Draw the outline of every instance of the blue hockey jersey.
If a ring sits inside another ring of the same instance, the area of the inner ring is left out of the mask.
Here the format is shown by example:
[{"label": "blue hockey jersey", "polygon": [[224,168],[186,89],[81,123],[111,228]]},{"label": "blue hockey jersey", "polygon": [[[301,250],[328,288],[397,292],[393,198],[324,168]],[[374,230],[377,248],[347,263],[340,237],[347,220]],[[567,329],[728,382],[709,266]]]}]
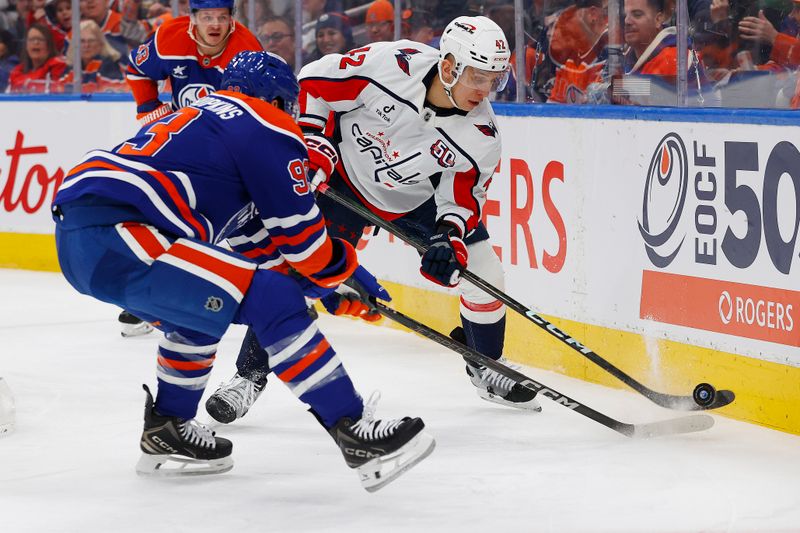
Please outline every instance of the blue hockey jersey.
[{"label": "blue hockey jersey", "polygon": [[306,178],[307,153],[300,130],[289,116],[264,101],[229,91],[219,91],[142,128],[137,135],[109,151],[92,151],[67,175],[56,196],[54,205],[63,205],[89,198],[108,198],[107,208],[97,212],[104,220],[94,220],[95,224],[113,224],[129,220],[147,223],[169,234],[216,243],[228,238],[235,249],[267,268],[294,268],[305,275],[315,274],[328,264],[333,249],[324,222]]},{"label": "blue hockey jersey", "polygon": [[241,51],[261,51],[262,47],[254,35],[245,26],[234,24],[224,50],[219,54],[212,57],[201,54],[191,35],[192,29],[188,15],[168,21],[160,26],[153,37],[131,52],[126,73],[126,77],[138,106],[158,98],[158,81],[169,79],[172,92],[172,105],[174,109],[186,106],[220,88],[222,73],[232,58]]}]

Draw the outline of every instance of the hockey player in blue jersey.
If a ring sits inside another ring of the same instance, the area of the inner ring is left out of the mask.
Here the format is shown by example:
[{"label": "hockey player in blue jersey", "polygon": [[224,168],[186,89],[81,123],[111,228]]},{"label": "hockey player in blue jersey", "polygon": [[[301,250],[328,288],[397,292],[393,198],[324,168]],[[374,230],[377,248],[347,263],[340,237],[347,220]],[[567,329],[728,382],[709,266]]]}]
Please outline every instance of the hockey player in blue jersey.
[{"label": "hockey player in blue jersey", "polygon": [[[137,104],[137,119],[144,125],[209,94],[218,88],[224,70],[232,58],[242,51],[261,51],[262,47],[255,36],[243,25],[237,25],[233,18],[234,0],[189,0],[191,14],[170,20],[161,25],[152,37],[131,52],[126,73],[127,80]],[[172,93],[172,103],[160,102],[158,81],[169,80]]]},{"label": "hockey player in blue jersey", "polygon": [[[232,469],[232,444],[193,419],[215,360],[216,346],[230,324],[247,324],[267,354],[276,374],[310,410],[335,440],[350,467],[357,468],[365,489],[376,490],[431,453],[434,443],[419,418],[374,420],[374,399],[365,406],[338,357],[307,311],[305,297],[322,298],[348,279],[376,297],[386,297],[385,291],[357,261],[352,244],[329,236],[306,177],[307,152],[301,132],[291,116],[299,89],[291,69],[278,57],[265,52],[241,52],[224,71],[222,90],[149,125],[111,151],[91,151],[68,173],[53,202],[58,257],[65,278],[80,292],[128,309],[150,321],[157,322],[165,337],[159,342],[157,370],[158,393],[154,399],[147,388],[144,430],[141,437],[142,456],[136,468],[142,474],[220,473]],[[264,237],[260,248],[241,253],[219,246],[228,237],[235,249],[247,249],[247,242],[236,242],[239,232],[249,233],[257,225]]]},{"label": "hockey player in blue jersey", "polygon": [[[241,51],[260,51],[262,47],[254,35],[243,25],[237,25],[233,18],[234,0],[190,0],[189,5],[192,14],[170,20],[159,27],[153,36],[131,52],[125,77],[137,104],[137,120],[145,125],[218,89],[224,69],[233,57]],[[153,330],[152,325],[126,311],[118,315],[123,337],[147,334]],[[164,104],[159,98],[159,81],[168,80],[172,93],[172,101]]]}]

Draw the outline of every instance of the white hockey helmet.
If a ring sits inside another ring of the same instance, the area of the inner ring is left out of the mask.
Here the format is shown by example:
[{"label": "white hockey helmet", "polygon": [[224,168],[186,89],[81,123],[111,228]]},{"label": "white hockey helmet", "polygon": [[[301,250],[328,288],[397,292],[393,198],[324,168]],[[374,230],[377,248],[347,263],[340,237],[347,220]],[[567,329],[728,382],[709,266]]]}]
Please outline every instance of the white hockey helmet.
[{"label": "white hockey helmet", "polygon": [[[493,91],[502,91],[509,77],[510,57],[511,53],[505,36],[501,28],[492,20],[483,16],[472,17],[466,16],[459,16],[449,23],[441,36],[440,43],[439,76],[452,103],[451,89],[463,75],[466,67],[472,67],[477,70],[487,73],[500,73],[500,76],[493,76],[489,79],[493,80],[489,89]],[[442,79],[441,61],[450,54],[455,62],[454,79],[449,83]]]}]

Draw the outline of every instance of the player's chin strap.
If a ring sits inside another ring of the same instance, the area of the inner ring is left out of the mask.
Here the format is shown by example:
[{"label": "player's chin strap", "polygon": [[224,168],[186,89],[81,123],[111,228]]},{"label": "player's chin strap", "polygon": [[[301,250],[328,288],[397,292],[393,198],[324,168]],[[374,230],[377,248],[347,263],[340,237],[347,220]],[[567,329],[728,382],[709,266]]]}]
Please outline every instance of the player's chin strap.
[{"label": "player's chin strap", "polygon": [[[203,41],[201,37],[195,35],[195,25],[192,14],[190,17],[190,24],[188,29],[188,33],[191,39],[200,47],[207,49],[212,49],[216,48]],[[222,53],[227,45],[227,42],[230,38],[235,30],[236,21],[232,18],[231,19],[229,30],[227,34],[217,46],[218,47],[222,47],[214,54],[206,54],[201,51],[199,51],[205,55],[214,57]]]},{"label": "player's chin strap", "polygon": [[453,106],[458,109],[461,109],[457,104],[453,98],[452,93],[452,89],[457,82],[458,76],[458,68],[454,66],[453,76],[453,80],[449,83],[444,80],[442,73],[442,61],[440,60],[437,65],[439,79],[443,86],[446,95]]}]

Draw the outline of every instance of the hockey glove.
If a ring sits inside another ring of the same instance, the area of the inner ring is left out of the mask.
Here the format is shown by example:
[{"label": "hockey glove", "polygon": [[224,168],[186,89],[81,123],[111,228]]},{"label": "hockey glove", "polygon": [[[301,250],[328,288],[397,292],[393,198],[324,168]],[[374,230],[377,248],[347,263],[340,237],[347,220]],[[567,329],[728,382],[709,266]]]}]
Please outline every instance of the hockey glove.
[{"label": "hockey glove", "polygon": [[437,226],[437,232],[428,239],[428,250],[422,255],[420,271],[424,277],[438,284],[449,287],[454,287],[459,283],[461,272],[467,267],[468,254],[466,246],[461,238],[459,230],[450,224],[442,223]]},{"label": "hockey glove", "polygon": [[310,276],[302,278],[298,280],[305,296],[314,299],[320,299],[332,293],[340,285],[351,276],[358,266],[356,251],[350,243],[338,238],[332,238],[332,256],[328,265],[319,272]]},{"label": "hockey glove", "polygon": [[325,183],[329,177],[333,174],[335,166],[339,160],[337,152],[335,148],[329,139],[319,134],[305,134],[305,140],[309,157],[310,181],[314,190],[321,183]]},{"label": "hockey glove", "polygon": [[163,103],[157,100],[153,100],[137,106],[137,115],[136,117],[142,126],[145,126],[173,112],[171,105]]},{"label": "hockey glove", "polygon": [[340,286],[332,293],[322,298],[321,302],[329,313],[336,315],[347,315],[361,318],[372,323],[380,319],[381,315],[375,306],[375,300],[380,299],[386,301],[391,301],[391,297],[386,289],[378,283],[377,279],[360,264],[354,272],[353,276]]}]

